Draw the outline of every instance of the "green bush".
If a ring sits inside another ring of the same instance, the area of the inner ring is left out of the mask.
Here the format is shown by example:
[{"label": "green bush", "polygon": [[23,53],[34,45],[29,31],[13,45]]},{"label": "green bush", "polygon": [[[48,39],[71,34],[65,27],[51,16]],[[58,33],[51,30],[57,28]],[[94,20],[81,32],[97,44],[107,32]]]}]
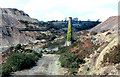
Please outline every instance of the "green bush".
[{"label": "green bush", "polygon": [[28,53],[32,53],[34,51],[30,49],[25,49],[24,51]]},{"label": "green bush", "polygon": [[64,42],[55,42],[53,43],[49,42],[43,46],[43,49],[50,47],[52,48],[62,46],[60,45],[64,45]]},{"label": "green bush", "polygon": [[65,68],[69,68],[68,72],[69,72],[70,75],[76,75],[77,73],[78,67],[79,69],[79,64],[85,63],[85,61],[84,60],[79,58],[78,55],[73,54],[75,53],[67,53],[69,52],[65,53],[61,54],[61,55],[59,59],[60,63],[61,61],[61,66]]},{"label": "green bush", "polygon": [[21,44],[17,44],[15,47],[15,50],[17,50],[21,49],[22,45],[21,47]]},{"label": "green bush", "polygon": [[17,44],[15,47],[11,47],[9,48],[10,52],[23,52],[24,51],[24,47],[22,46],[20,45],[22,44]]},{"label": "green bush", "polygon": [[59,54],[67,52],[68,48],[69,47],[59,47],[59,49],[57,53],[59,53]]},{"label": "green bush", "polygon": [[42,57],[42,53],[38,53],[34,51],[33,54],[34,55],[40,58]]},{"label": "green bush", "polygon": [[44,53],[45,52],[41,50],[40,53]]},{"label": "green bush", "polygon": [[69,46],[65,47],[59,47],[59,50],[55,53],[61,54],[62,53],[69,52],[71,48],[76,47],[74,46],[78,46],[84,43],[80,41],[77,41],[73,43]]},{"label": "green bush", "polygon": [[10,47],[9,49],[11,52],[14,48],[15,47]]},{"label": "green bush", "polygon": [[94,31],[93,31],[89,34],[92,35],[96,35],[98,33]]},{"label": "green bush", "polygon": [[10,75],[11,72],[15,72],[15,71],[24,69],[29,68],[35,65],[39,58],[38,57],[33,55],[34,54],[30,54],[16,53],[12,53],[14,54],[10,54],[5,64],[2,65],[2,74],[3,76],[7,76]]},{"label": "green bush", "polygon": [[60,59],[61,65],[62,67],[69,68],[79,68],[79,64],[85,63],[86,62],[82,59],[79,59],[77,54],[76,56],[74,53],[73,53],[65,53],[61,55],[59,61]]}]

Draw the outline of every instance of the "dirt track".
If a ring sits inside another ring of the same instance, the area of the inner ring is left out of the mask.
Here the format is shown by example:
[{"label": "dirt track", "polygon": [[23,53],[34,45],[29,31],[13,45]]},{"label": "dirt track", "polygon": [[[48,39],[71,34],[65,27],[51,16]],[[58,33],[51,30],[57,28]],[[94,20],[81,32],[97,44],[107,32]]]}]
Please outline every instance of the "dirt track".
[{"label": "dirt track", "polygon": [[59,59],[59,55],[43,55],[43,57],[37,62],[37,66],[34,66],[33,68],[26,70],[18,71],[13,74],[15,75],[64,75],[64,73],[65,69],[60,67],[60,64],[58,60]]}]

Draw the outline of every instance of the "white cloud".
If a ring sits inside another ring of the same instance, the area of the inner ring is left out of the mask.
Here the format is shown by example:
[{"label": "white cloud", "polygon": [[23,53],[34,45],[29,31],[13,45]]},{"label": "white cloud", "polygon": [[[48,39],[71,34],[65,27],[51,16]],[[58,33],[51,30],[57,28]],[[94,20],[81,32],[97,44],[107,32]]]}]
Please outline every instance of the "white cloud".
[{"label": "white cloud", "polygon": [[24,1],[20,0],[0,0],[0,7],[5,8],[17,8],[21,10],[26,6],[27,1],[30,1],[28,0],[22,0]]},{"label": "white cloud", "polygon": [[55,12],[47,13],[46,13],[44,17],[43,16],[44,20],[57,20],[55,19],[59,20],[63,20],[65,16],[61,13],[58,11],[53,11]]},{"label": "white cloud", "polygon": [[[88,14],[85,16],[85,18],[88,18],[92,20],[97,20],[97,19],[101,19],[103,21],[106,20],[107,18],[111,16],[117,16],[118,14],[117,10],[116,11],[111,8],[99,8],[99,9],[95,9],[95,13],[92,14]],[[86,21],[87,19],[85,19]],[[84,18],[83,18],[84,19]]]},{"label": "white cloud", "polygon": [[[24,0],[0,0],[0,5],[3,7],[15,7],[22,10],[22,9],[32,17],[34,18],[38,18],[40,20],[52,20],[56,19],[60,20],[66,17],[71,16],[77,17],[83,20],[89,19],[93,20],[97,20],[99,18],[103,20],[104,20],[110,16],[117,15],[117,10],[114,9],[118,7],[117,6],[119,0],[26,0],[28,1]],[[104,7],[106,6],[108,5],[108,7]],[[82,17],[81,15],[82,13]]]}]

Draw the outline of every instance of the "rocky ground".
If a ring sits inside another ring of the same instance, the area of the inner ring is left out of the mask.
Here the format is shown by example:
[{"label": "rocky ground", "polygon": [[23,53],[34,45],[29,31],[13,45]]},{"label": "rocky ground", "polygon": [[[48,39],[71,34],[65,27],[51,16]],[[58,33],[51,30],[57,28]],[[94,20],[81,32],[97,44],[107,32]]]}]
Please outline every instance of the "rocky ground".
[{"label": "rocky ground", "polygon": [[119,75],[120,71],[120,70],[116,70],[116,67],[120,65],[112,65],[102,66],[102,63],[104,55],[109,52],[110,48],[111,48],[116,45],[118,44],[118,40],[117,33],[115,32],[111,33],[113,34],[107,35],[106,34],[107,32],[103,33],[101,33],[96,35],[95,37],[99,42],[100,43],[104,43],[102,44],[101,45],[96,51],[95,50],[93,54],[91,54],[89,58],[85,58],[86,62],[86,63],[80,66],[81,68],[79,70],[79,74],[82,75],[95,75],[93,74],[100,75],[98,74],[103,75],[108,75],[106,74],[115,75]]},{"label": "rocky ground", "polygon": [[50,55],[43,55],[43,56],[37,63],[37,65],[30,69],[19,71],[15,72],[14,75],[64,75],[67,70],[63,68],[62,69],[58,60],[60,56],[58,55],[54,55],[48,54]]}]

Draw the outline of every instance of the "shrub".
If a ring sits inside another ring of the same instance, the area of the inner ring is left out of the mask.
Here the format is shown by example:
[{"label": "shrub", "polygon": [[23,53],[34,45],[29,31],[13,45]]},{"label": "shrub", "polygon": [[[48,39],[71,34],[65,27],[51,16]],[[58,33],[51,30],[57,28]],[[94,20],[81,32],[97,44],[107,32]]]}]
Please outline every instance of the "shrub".
[{"label": "shrub", "polygon": [[39,58],[38,57],[33,55],[34,54],[30,54],[16,53],[12,53],[14,54],[10,54],[5,64],[2,65],[2,74],[3,76],[7,76],[10,75],[11,72],[15,72],[15,71],[24,69],[29,68],[35,65]]},{"label": "shrub", "polygon": [[34,51],[30,49],[25,49],[27,50],[23,50],[28,53],[32,53]]},{"label": "shrub", "polygon": [[67,52],[68,48],[69,47],[59,47],[59,49],[57,53],[59,53],[59,54]]},{"label": "shrub", "polygon": [[44,53],[44,51],[40,50],[39,54],[40,53]]},{"label": "shrub", "polygon": [[79,64],[85,63],[86,62],[82,59],[79,59],[77,54],[76,56],[74,53],[73,53],[65,53],[61,55],[59,61],[60,59],[61,65],[62,67],[69,68],[79,68]]},{"label": "shrub", "polygon": [[61,54],[61,55],[59,59],[60,63],[61,61],[61,66],[65,68],[69,68],[68,73],[69,71],[70,75],[76,75],[77,73],[78,67],[79,69],[79,64],[85,63],[85,61],[84,60],[79,58],[77,54],[76,56],[74,53],[65,53]]},{"label": "shrub", "polygon": [[17,44],[15,47],[11,48],[10,47],[11,51],[16,52],[23,52],[24,48],[25,47],[21,46],[21,44]]},{"label": "shrub", "polygon": [[59,49],[57,53],[60,53],[58,54],[62,53],[69,52],[71,48],[72,48],[76,46],[79,46],[84,43],[80,41],[77,41],[73,43],[69,46],[65,47],[59,47]]},{"label": "shrub", "polygon": [[17,50],[21,49],[21,44],[17,44],[15,48],[15,50]]},{"label": "shrub", "polygon": [[43,49],[50,47],[52,48],[57,47],[58,47],[64,44],[64,42],[55,42],[53,43],[49,42],[43,46]]},{"label": "shrub", "polygon": [[15,47],[10,47],[9,49],[11,52],[14,48]]},{"label": "shrub", "polygon": [[38,53],[34,51],[33,54],[33,55],[38,57],[41,58],[42,57],[42,53]]},{"label": "shrub", "polygon": [[89,34],[92,35],[96,35],[98,33],[94,31],[93,31]]}]

